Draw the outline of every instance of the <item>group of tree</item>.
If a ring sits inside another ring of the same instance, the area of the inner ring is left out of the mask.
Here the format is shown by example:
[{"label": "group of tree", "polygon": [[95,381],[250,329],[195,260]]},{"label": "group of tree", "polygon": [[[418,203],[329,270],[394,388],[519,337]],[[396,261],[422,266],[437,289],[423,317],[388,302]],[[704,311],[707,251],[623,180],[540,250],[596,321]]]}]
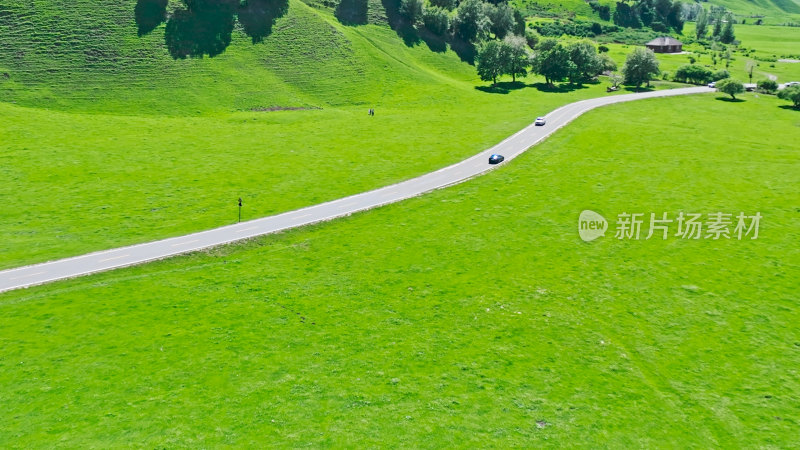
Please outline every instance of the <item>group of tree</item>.
[{"label": "group of tree", "polygon": [[512,75],[512,81],[516,81],[517,76],[526,76],[529,65],[529,52],[525,38],[515,35],[507,35],[502,41],[498,40],[490,40],[482,45],[476,59],[478,73],[481,79],[485,81],[492,81],[495,85],[497,82],[497,78],[503,75]]},{"label": "group of tree", "polygon": [[707,38],[709,27],[712,29],[710,39],[719,41],[725,44],[729,44],[735,41],[734,23],[735,21],[733,14],[720,7],[712,7],[708,13],[704,8],[699,13],[696,20],[695,32],[697,40],[703,40]]},{"label": "group of tree", "polygon": [[576,42],[566,45],[555,39],[545,39],[534,46],[534,50],[530,52],[527,40],[515,35],[509,35],[502,41],[488,41],[481,47],[477,56],[478,73],[482,80],[497,83],[497,78],[503,75],[512,75],[512,81],[516,81],[516,76],[525,76],[529,69],[534,73],[544,76],[547,85],[567,80],[571,83],[581,84],[604,72],[616,70],[616,64],[607,54],[599,53],[593,43],[586,41]]},{"label": "group of tree", "polygon": [[594,44],[588,41],[580,41],[565,45],[554,39],[544,39],[536,48],[530,60],[532,72],[544,76],[547,84],[551,84],[554,82],[567,80],[571,83],[581,84],[592,79],[603,72],[616,70],[616,65],[607,54],[598,52]]},{"label": "group of tree", "polygon": [[436,35],[445,36],[451,33],[467,42],[475,44],[488,39],[496,39],[501,40],[510,34],[523,35],[525,31],[525,22],[521,14],[504,0],[493,3],[480,0],[464,0],[458,3],[454,0],[400,0],[399,12],[409,25],[416,26],[421,25]]},{"label": "group of tree", "polygon": [[678,0],[636,0],[632,2],[622,1],[618,1],[613,16],[613,22],[617,25],[624,27],[635,28],[649,27],[655,31],[662,32],[667,32],[671,29],[681,34],[684,23],[684,4]]}]

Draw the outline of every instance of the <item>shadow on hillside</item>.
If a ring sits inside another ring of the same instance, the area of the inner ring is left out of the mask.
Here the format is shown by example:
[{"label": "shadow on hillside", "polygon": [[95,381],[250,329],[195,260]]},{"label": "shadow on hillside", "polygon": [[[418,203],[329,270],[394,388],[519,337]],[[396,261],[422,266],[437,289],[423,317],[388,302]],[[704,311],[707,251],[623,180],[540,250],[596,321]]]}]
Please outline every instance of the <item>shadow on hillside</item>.
[{"label": "shadow on hillside", "polygon": [[779,105],[779,108],[792,111],[799,112],[800,112],[800,107],[796,107],[792,105]]},{"label": "shadow on hillside", "polygon": [[461,60],[474,65],[476,50],[473,44],[463,41],[456,37],[446,36],[439,36],[423,27],[419,29],[408,23],[399,12],[400,6],[400,0],[381,0],[387,15],[387,20],[390,26],[401,38],[406,46],[411,47],[418,45],[424,42],[432,52],[446,52],[448,44],[453,51],[458,55]]},{"label": "shadow on hillside", "polygon": [[215,56],[224,52],[231,42],[231,37],[237,17],[245,33],[256,43],[260,42],[271,33],[276,20],[288,12],[289,5],[288,0],[247,0],[244,4],[237,0],[183,0],[184,7],[176,9],[167,20],[167,0],[138,0],[135,9],[135,17],[140,37],[154,30],[157,26],[166,21],[165,42],[172,57],[176,59],[191,57]]},{"label": "shadow on hillside", "polygon": [[166,21],[166,9],[168,0],[138,0],[134,10],[135,19],[138,29],[138,34],[140,37],[149,33],[162,23]]},{"label": "shadow on hillside", "polygon": [[368,0],[341,0],[337,6],[334,13],[335,17],[343,24],[352,26],[355,25],[363,25],[368,23]]},{"label": "shadow on hillside", "polygon": [[249,0],[238,8],[238,19],[243,28],[245,33],[251,38],[253,43],[261,42],[272,33],[272,28],[278,19],[288,13],[289,5],[288,0]]},{"label": "shadow on hillside", "polygon": [[723,97],[719,96],[721,97],[716,97],[716,100],[721,101],[733,103],[738,103],[745,102],[745,100],[740,98],[732,99],[734,98],[727,97]]},{"label": "shadow on hillside", "polygon": [[535,88],[541,92],[556,93],[566,93],[581,89],[586,89],[589,87],[585,85],[580,85],[567,83],[557,84],[549,84],[540,82],[529,85],[531,87]]},{"label": "shadow on hillside", "polygon": [[508,94],[513,90],[517,90],[522,89],[529,86],[523,82],[519,81],[513,82],[499,82],[495,84],[488,86],[476,86],[475,89],[484,92],[488,93],[501,94]]}]

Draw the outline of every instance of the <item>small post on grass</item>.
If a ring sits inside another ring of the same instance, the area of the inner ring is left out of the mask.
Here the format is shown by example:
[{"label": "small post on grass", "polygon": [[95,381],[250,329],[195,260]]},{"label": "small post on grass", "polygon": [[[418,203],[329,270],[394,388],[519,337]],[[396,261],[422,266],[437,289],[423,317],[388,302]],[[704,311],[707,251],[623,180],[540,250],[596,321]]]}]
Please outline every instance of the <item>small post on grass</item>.
[{"label": "small post on grass", "polygon": [[238,220],[239,224],[241,221],[241,215],[242,201],[241,196],[238,200],[239,213]]}]

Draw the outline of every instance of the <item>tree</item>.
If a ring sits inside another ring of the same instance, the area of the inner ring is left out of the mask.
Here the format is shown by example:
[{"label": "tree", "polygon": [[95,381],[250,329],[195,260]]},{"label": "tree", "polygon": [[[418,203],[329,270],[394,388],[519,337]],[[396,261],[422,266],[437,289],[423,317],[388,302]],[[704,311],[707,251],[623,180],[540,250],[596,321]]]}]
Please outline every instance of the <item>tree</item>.
[{"label": "tree", "polygon": [[722,69],[711,73],[710,77],[711,81],[715,81],[713,82],[719,81],[723,79],[730,78],[730,74],[728,70]]},{"label": "tree", "polygon": [[792,102],[795,108],[800,109],[800,85],[795,85],[786,87],[778,92],[778,98],[790,101]]},{"label": "tree", "polygon": [[495,35],[495,38],[502,39],[513,30],[516,24],[513,8],[507,3],[501,3],[497,5],[488,4],[485,6],[486,10],[486,14],[490,22],[489,29],[491,33]]},{"label": "tree", "polygon": [[622,83],[624,79],[623,78],[622,76],[616,73],[612,73],[609,77],[609,81],[614,88],[618,87],[620,83]]},{"label": "tree", "polygon": [[585,41],[572,43],[568,48],[570,61],[572,62],[574,67],[569,75],[570,81],[580,84],[584,81],[588,80],[602,72],[603,68],[603,63],[597,53],[596,49],[592,43]]},{"label": "tree", "polygon": [[435,6],[428,6],[423,13],[423,24],[428,30],[440,36],[446,34],[450,27],[450,16],[447,10],[441,7]]},{"label": "tree", "polygon": [[452,11],[457,5],[457,1],[455,0],[429,0],[430,4],[433,6],[439,7],[445,9],[449,11]]},{"label": "tree", "polygon": [[564,81],[574,69],[574,64],[570,59],[569,51],[560,43],[554,39],[546,39],[540,43],[532,60],[532,71],[543,76],[544,76],[547,84],[552,85],[554,81]]},{"label": "tree", "polygon": [[701,8],[701,10],[698,15],[695,28],[696,38],[699,39],[704,39],[706,35],[707,31],[708,20],[708,16],[705,10]]},{"label": "tree", "polygon": [[409,23],[413,25],[422,20],[423,16],[424,8],[424,0],[401,0],[400,5],[400,14],[407,19]]},{"label": "tree", "polygon": [[633,85],[638,88],[644,83],[649,84],[650,79],[659,74],[659,64],[654,53],[650,50],[642,47],[638,47],[632,52],[627,55],[625,63],[622,70],[624,77],[624,84]]},{"label": "tree", "polygon": [[477,68],[478,74],[483,81],[491,81],[496,85],[497,78],[504,73],[507,62],[507,50],[500,41],[490,40],[482,45],[476,56]]},{"label": "tree", "polygon": [[602,65],[602,72],[612,72],[617,70],[617,64],[609,55],[605,53],[598,54]]},{"label": "tree", "polygon": [[484,36],[489,30],[490,22],[487,16],[484,3],[480,0],[464,0],[458,8],[455,19],[456,23],[456,31],[459,36],[466,41],[473,42]]},{"label": "tree", "polygon": [[714,26],[712,32],[712,37],[715,38],[719,38],[720,35],[722,31],[722,24],[721,19],[722,18],[718,17],[714,19]]},{"label": "tree", "polygon": [[716,87],[719,91],[729,95],[735,100],[736,99],[735,95],[739,94],[744,92],[744,86],[741,81],[733,79],[728,78],[721,81],[717,83]]},{"label": "tree", "polygon": [[503,72],[512,76],[512,81],[516,81],[517,76],[523,77],[527,75],[527,69],[530,64],[530,59],[525,38],[515,35],[507,35],[503,42],[504,49],[507,55],[505,61],[507,65]]},{"label": "tree", "polygon": [[757,86],[758,91],[764,93],[773,93],[778,90],[778,83],[773,80],[766,79],[758,81]]},{"label": "tree", "polygon": [[752,84],[753,72],[755,67],[755,63],[752,61],[748,61],[746,65],[746,70],[748,74],[750,84],[751,82]]},{"label": "tree", "polygon": [[726,21],[719,38],[722,43],[729,44],[734,42],[735,38],[733,27],[734,18],[732,14],[728,14],[726,17]]}]

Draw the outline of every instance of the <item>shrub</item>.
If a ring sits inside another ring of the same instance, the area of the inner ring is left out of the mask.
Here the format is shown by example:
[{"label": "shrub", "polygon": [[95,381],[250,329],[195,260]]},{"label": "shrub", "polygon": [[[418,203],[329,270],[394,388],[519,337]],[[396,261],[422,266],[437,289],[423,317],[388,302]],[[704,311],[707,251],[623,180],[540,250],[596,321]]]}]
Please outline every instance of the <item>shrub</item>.
[{"label": "shrub", "polygon": [[795,108],[800,108],[800,85],[794,85],[785,88],[778,92],[778,98],[791,101]]},{"label": "shrub", "polygon": [[716,82],[723,79],[730,78],[730,74],[727,70],[723,69],[721,69],[716,71],[711,74],[711,80]]},{"label": "shrub", "polygon": [[766,79],[758,81],[757,86],[758,91],[764,93],[773,93],[778,90],[778,83],[773,80]]},{"label": "shrub", "polygon": [[673,79],[679,82],[686,82],[694,84],[705,84],[712,76],[712,72],[708,69],[697,65],[685,64],[677,69]]}]

